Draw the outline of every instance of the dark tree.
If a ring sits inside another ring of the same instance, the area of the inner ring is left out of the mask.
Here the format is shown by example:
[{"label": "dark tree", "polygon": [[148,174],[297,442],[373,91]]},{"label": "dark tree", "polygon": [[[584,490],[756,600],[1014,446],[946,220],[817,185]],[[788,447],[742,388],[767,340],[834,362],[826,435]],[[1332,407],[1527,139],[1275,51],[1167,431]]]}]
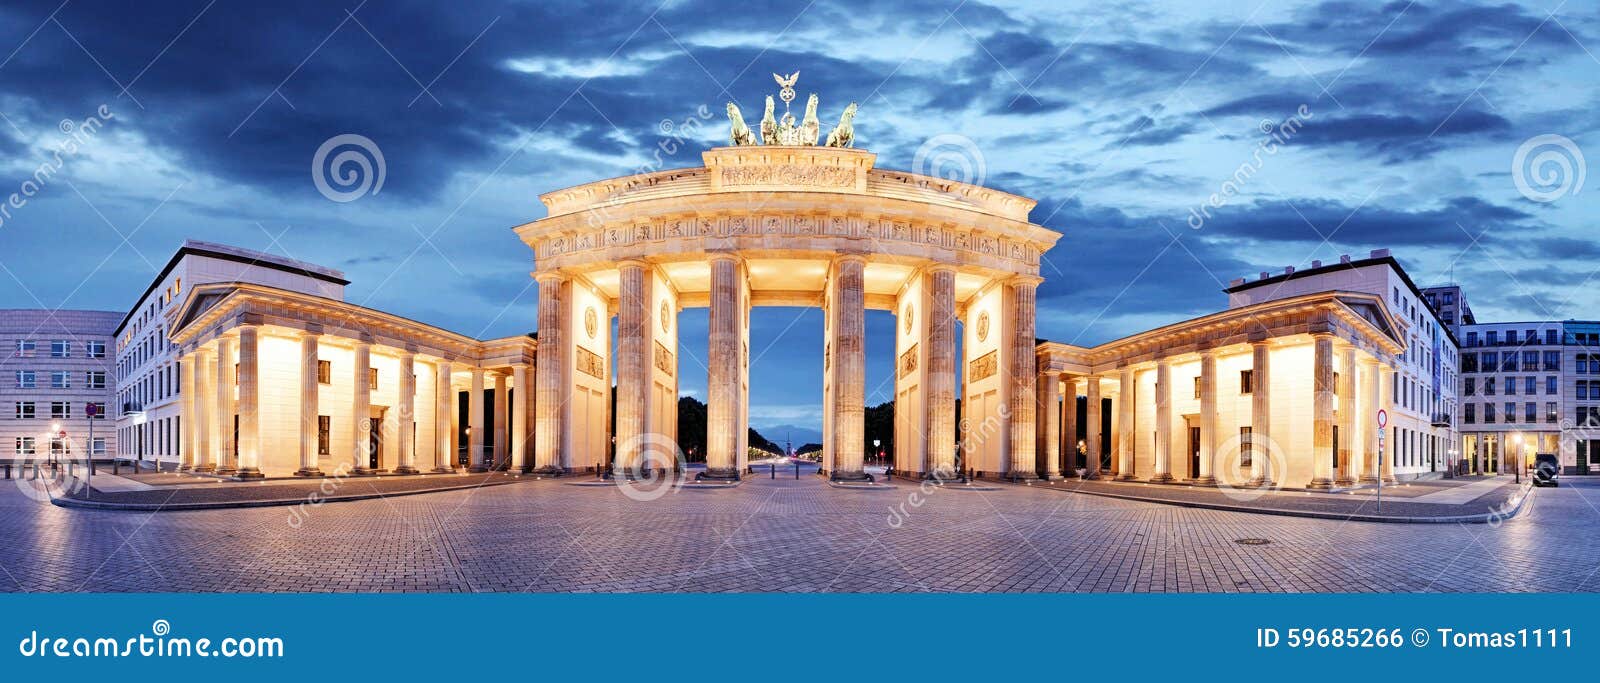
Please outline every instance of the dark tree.
[{"label": "dark tree", "polygon": [[707,419],[707,405],[691,397],[685,396],[678,399],[678,443],[689,462],[703,462],[705,458]]}]

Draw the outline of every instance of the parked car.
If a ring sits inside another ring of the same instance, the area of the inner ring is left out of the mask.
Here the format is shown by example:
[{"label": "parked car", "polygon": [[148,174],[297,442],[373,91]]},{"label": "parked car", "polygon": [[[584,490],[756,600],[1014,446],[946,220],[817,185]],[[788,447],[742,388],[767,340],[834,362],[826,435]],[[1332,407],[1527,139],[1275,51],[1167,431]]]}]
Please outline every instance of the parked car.
[{"label": "parked car", "polygon": [[1556,455],[1552,453],[1538,453],[1535,457],[1532,483],[1537,486],[1557,486],[1560,470],[1559,461]]}]

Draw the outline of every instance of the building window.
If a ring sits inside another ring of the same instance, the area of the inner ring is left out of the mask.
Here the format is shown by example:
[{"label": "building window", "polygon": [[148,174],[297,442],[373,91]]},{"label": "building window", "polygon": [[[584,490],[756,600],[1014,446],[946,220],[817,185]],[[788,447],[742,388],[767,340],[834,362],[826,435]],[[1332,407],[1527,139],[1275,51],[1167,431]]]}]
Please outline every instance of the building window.
[{"label": "building window", "polygon": [[58,370],[56,371],[51,371],[51,388],[56,389],[64,389],[71,388],[70,377],[70,371]]},{"label": "building window", "polygon": [[1468,332],[1466,336],[1466,346],[1470,347],[1474,347],[1478,346],[1478,341],[1479,337],[1477,332]]},{"label": "building window", "polygon": [[85,345],[86,354],[88,358],[97,359],[102,359],[106,357],[106,345],[104,341],[87,341]]},{"label": "building window", "polygon": [[1517,394],[1517,382],[1515,377],[1504,378],[1504,392],[1506,396],[1512,396]]},{"label": "building window", "polygon": [[1524,422],[1531,424],[1536,423],[1538,419],[1537,404],[1533,402],[1526,402],[1524,408]]},{"label": "building window", "polygon": [[1464,405],[1463,420],[1464,424],[1476,424],[1476,403],[1468,403]]},{"label": "building window", "polygon": [[1463,394],[1468,397],[1476,395],[1476,378],[1468,377],[1463,379]]},{"label": "building window", "polygon": [[53,436],[50,440],[50,453],[53,455],[71,455],[71,444],[70,439],[65,439]]},{"label": "building window", "polygon": [[15,413],[16,419],[34,419],[36,416],[36,408],[34,402],[15,402]]},{"label": "building window", "polygon": [[317,363],[317,370],[318,382],[321,384],[331,384],[331,361],[319,360]]},{"label": "building window", "polygon": [[1498,338],[1498,331],[1487,331],[1485,337],[1486,341],[1485,342],[1487,346],[1498,346],[1499,339]]},{"label": "building window", "polygon": [[1508,352],[1503,355],[1503,361],[1501,365],[1501,372],[1517,372],[1517,354],[1513,352]]},{"label": "building window", "polygon": [[51,403],[51,415],[52,419],[71,419],[71,402],[59,401]]},{"label": "building window", "polygon": [[16,343],[16,349],[15,356],[21,358],[31,358],[36,357],[37,351],[37,343],[32,340],[22,340],[18,339]]},{"label": "building window", "polygon": [[36,388],[36,375],[34,371],[18,371],[15,373],[16,379],[16,388],[27,389]]},{"label": "building window", "polygon": [[15,437],[15,455],[32,455],[36,454],[36,446],[35,437]]},{"label": "building window", "polygon": [[1529,372],[1538,371],[1540,367],[1540,354],[1536,351],[1526,351],[1522,353],[1522,372]]},{"label": "building window", "polygon": [[[1193,379],[1194,395],[1194,399],[1200,399],[1202,391],[1202,378],[1197,376]],[[374,389],[377,389],[375,375],[372,383]]]},{"label": "building window", "polygon": [[1516,403],[1512,402],[1505,402],[1504,422],[1507,424],[1512,424],[1516,422]]},{"label": "building window", "polygon": [[1537,377],[1529,376],[1524,379],[1524,395],[1535,395],[1537,392]]},{"label": "building window", "polygon": [[106,388],[106,373],[103,371],[86,371],[86,387],[92,389],[102,389]]},{"label": "building window", "polygon": [[318,455],[329,455],[330,451],[331,429],[331,417],[327,415],[318,415]]},{"label": "building window", "polygon": [[85,405],[86,416],[92,419],[105,419],[106,415],[105,406],[104,402],[87,402]]},{"label": "building window", "polygon": [[1548,395],[1554,395],[1558,393],[1558,378],[1555,376],[1549,376],[1545,377],[1546,383],[1545,393]]},{"label": "building window", "polygon": [[106,455],[106,441],[104,437],[94,437],[91,446],[91,454],[97,456],[102,456]]},{"label": "building window", "polygon": [[1545,421],[1548,423],[1554,423],[1558,421],[1558,410],[1556,402],[1546,402],[1546,417]]},{"label": "building window", "polygon": [[1546,371],[1559,371],[1561,367],[1561,353],[1558,351],[1545,351],[1543,354],[1543,369]]},{"label": "building window", "polygon": [[1246,395],[1253,394],[1253,370],[1241,370],[1240,375],[1240,395]]},{"label": "building window", "polygon": [[1495,372],[1498,366],[1499,357],[1497,352],[1485,352],[1481,354],[1482,361],[1479,372]]},{"label": "building window", "polygon": [[1464,373],[1473,373],[1478,372],[1478,354],[1474,353],[1466,353],[1461,355],[1461,371]]},{"label": "building window", "polygon": [[55,358],[65,358],[70,357],[70,342],[67,340],[51,340],[51,346],[50,357]]},{"label": "building window", "polygon": [[1496,396],[1496,378],[1492,377],[1485,377],[1483,385],[1483,396]]},{"label": "building window", "polygon": [[1252,465],[1253,453],[1253,429],[1249,426],[1240,427],[1240,447],[1241,459],[1240,463],[1242,467],[1249,467]]},{"label": "building window", "polygon": [[[377,368],[369,368],[368,373],[369,389],[376,392],[379,388],[379,377]],[[1198,378],[1196,378],[1196,386],[1197,390],[1196,394],[1196,398],[1198,398]]]},{"label": "building window", "polygon": [[1484,403],[1484,409],[1483,424],[1495,424],[1495,405],[1492,403]]}]

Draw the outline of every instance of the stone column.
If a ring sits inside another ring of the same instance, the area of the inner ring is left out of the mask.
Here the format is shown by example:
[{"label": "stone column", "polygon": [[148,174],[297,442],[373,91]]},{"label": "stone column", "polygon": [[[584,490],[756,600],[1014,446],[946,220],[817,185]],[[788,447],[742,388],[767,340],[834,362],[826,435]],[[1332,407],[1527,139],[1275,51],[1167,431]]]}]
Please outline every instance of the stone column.
[{"label": "stone column", "polygon": [[485,385],[484,369],[480,367],[472,367],[468,401],[468,443],[469,471],[479,473],[488,471],[484,458],[484,442],[485,412],[486,408],[483,396]]},{"label": "stone column", "polygon": [[398,371],[399,376],[398,391],[397,421],[399,452],[396,465],[392,470],[397,474],[417,474],[416,459],[415,427],[417,411],[416,402],[415,355],[408,351],[402,351],[399,358]]},{"label": "stone column", "polygon": [[320,384],[318,375],[319,369],[319,335],[314,332],[303,332],[300,337],[300,352],[301,356],[299,406],[299,456],[300,466],[294,475],[305,477],[323,476],[319,463],[319,406]]},{"label": "stone column", "polygon": [[215,447],[212,440],[214,432],[212,425],[216,402],[214,397],[215,383],[211,378],[216,366],[211,353],[204,349],[197,349],[192,355],[196,387],[194,395],[195,417],[192,421],[196,430],[195,447],[196,451],[195,472],[210,472],[215,470]]},{"label": "stone column", "polygon": [[1010,367],[1006,379],[1009,383],[1009,437],[1010,463],[1005,477],[1012,480],[1034,479],[1038,476],[1035,452],[1036,414],[1035,410],[1036,358],[1035,318],[1036,290],[1040,278],[1019,276],[1009,283],[1012,303],[1012,324],[1003,343],[1008,343],[1010,351]]},{"label": "stone column", "polygon": [[1355,454],[1359,452],[1356,447],[1359,441],[1359,436],[1356,429],[1357,421],[1357,411],[1363,409],[1358,405],[1356,387],[1356,348],[1348,345],[1342,349],[1341,370],[1336,388],[1338,399],[1338,410],[1337,419],[1339,435],[1338,444],[1338,463],[1335,482],[1339,486],[1349,486],[1354,484],[1359,473],[1356,467]]},{"label": "stone column", "polygon": [[235,415],[234,394],[234,359],[232,339],[224,337],[217,340],[215,393],[216,405],[216,418],[213,423],[216,427],[217,442],[215,473],[232,475],[237,469],[234,456]]},{"label": "stone column", "polygon": [[348,457],[352,467],[351,474],[358,476],[377,474],[378,469],[371,467],[371,426],[370,419],[371,405],[370,362],[371,346],[369,341],[359,340],[354,345],[353,354],[351,420],[352,429]]},{"label": "stone column", "polygon": [[1091,374],[1086,377],[1085,394],[1086,398],[1085,427],[1085,470],[1083,476],[1083,480],[1098,480],[1101,474],[1101,456],[1103,445],[1102,415],[1103,407],[1101,378]]},{"label": "stone column", "polygon": [[930,266],[930,308],[928,312],[927,361],[925,403],[929,433],[927,440],[928,456],[927,469],[930,476],[943,480],[955,478],[955,402],[956,398],[955,313],[954,287],[956,271],[952,265]]},{"label": "stone column", "polygon": [[[834,411],[830,418],[834,421],[832,431],[834,460],[831,478],[838,480],[862,480],[866,478],[864,470],[864,363],[864,257],[856,253],[836,258],[829,284],[832,289],[831,322]],[[1030,390],[1028,404],[1033,399]]]},{"label": "stone column", "polygon": [[723,480],[735,480],[739,478],[737,451],[739,439],[738,422],[740,391],[740,347],[743,343],[740,329],[743,313],[739,303],[740,299],[737,256],[727,253],[710,254],[711,284],[709,304],[708,362],[708,394],[706,440],[707,477]]},{"label": "stone column", "polygon": [[1214,470],[1218,441],[1216,353],[1213,349],[1201,350],[1199,438],[1199,466],[1194,480],[1197,485],[1216,485],[1217,481]]},{"label": "stone column", "polygon": [[1060,374],[1052,372],[1039,374],[1036,381],[1037,393],[1036,415],[1041,424],[1038,429],[1037,447],[1044,456],[1043,475],[1045,479],[1053,481],[1061,479],[1061,445],[1062,417],[1060,381]]},{"label": "stone column", "polygon": [[1357,417],[1357,423],[1363,425],[1362,444],[1364,452],[1359,473],[1359,482],[1365,484],[1377,483],[1379,477],[1378,460],[1378,448],[1379,430],[1376,423],[1376,412],[1381,403],[1379,373],[1379,362],[1374,358],[1368,357],[1361,360],[1362,375],[1361,380],[1362,414]]},{"label": "stone column", "polygon": [[[199,463],[198,457],[199,443],[197,436],[198,431],[197,406],[199,402],[196,397],[197,387],[195,375],[195,354],[191,353],[183,356],[178,360],[180,391],[181,418],[182,422],[179,472],[192,471]],[[92,443],[88,451],[92,458]]]},{"label": "stone column", "polygon": [[494,394],[493,416],[494,428],[494,444],[492,450],[493,457],[488,459],[490,469],[497,470],[509,465],[510,408],[508,375],[502,371],[496,371],[493,378]]},{"label": "stone column", "polygon": [[237,371],[239,427],[239,455],[236,476],[240,478],[263,478],[260,468],[261,452],[259,402],[260,393],[259,378],[259,336],[260,326],[255,324],[244,324],[239,327],[239,358]]},{"label": "stone column", "polygon": [[[1394,397],[1393,384],[1394,367],[1385,364],[1382,368],[1379,382],[1382,395],[1380,402],[1381,408],[1392,415],[1393,411]],[[1386,439],[1385,444],[1382,448],[1380,475],[1385,483],[1396,483],[1393,471],[1394,455],[1398,446],[1391,439]],[[1485,442],[1485,461],[1489,456]],[[1484,441],[1480,435],[1480,444]],[[1486,471],[1487,463],[1485,462],[1485,469],[1480,471]],[[1390,430],[1391,436],[1393,431],[1391,426]]]},{"label": "stone column", "polygon": [[1117,407],[1119,413],[1118,426],[1119,431],[1117,452],[1118,456],[1118,468],[1117,481],[1132,481],[1136,476],[1134,460],[1136,392],[1136,373],[1133,367],[1124,366],[1120,370],[1119,382],[1120,386]]},{"label": "stone column", "polygon": [[1253,354],[1251,435],[1252,463],[1251,483],[1256,486],[1270,487],[1275,485],[1271,460],[1272,454],[1271,413],[1270,346],[1266,340],[1252,341]]},{"label": "stone column", "polygon": [[513,380],[517,397],[512,406],[510,446],[510,472],[521,473],[528,469],[526,456],[528,434],[528,413],[529,369],[527,363],[515,363],[513,367]]},{"label": "stone column", "polygon": [[1078,377],[1061,374],[1064,385],[1063,396],[1062,429],[1062,454],[1066,463],[1062,466],[1063,472],[1076,475],[1076,459],[1078,442],[1077,433],[1077,413],[1076,408],[1078,388]]},{"label": "stone column", "polygon": [[1171,404],[1172,394],[1170,362],[1165,357],[1157,361],[1157,373],[1155,391],[1156,417],[1154,465],[1155,471],[1149,481],[1156,482],[1170,482],[1173,478],[1171,473],[1172,417],[1172,409]]},{"label": "stone column", "polygon": [[652,384],[650,305],[648,264],[635,260],[618,261],[620,274],[617,310],[616,379],[615,452],[614,473],[641,474],[640,468],[649,468],[650,463],[641,461],[646,449],[649,396],[653,389]]},{"label": "stone column", "polygon": [[536,275],[538,283],[538,334],[536,352],[535,422],[534,473],[545,475],[559,475],[564,473],[560,450],[565,427],[562,417],[562,394],[567,360],[565,334],[561,328],[563,300],[562,290],[567,278],[559,273],[546,272]]},{"label": "stone column", "polygon": [[1333,375],[1334,337],[1330,332],[1313,333],[1314,349],[1312,373],[1314,393],[1313,398],[1313,430],[1312,477],[1307,487],[1313,489],[1329,489],[1335,486],[1334,476],[1332,435],[1334,419],[1334,386]]},{"label": "stone column", "polygon": [[450,361],[441,361],[435,364],[436,377],[435,384],[435,461],[434,472],[445,473],[454,471],[456,457],[454,419],[455,411],[454,390],[452,384],[453,369]]}]

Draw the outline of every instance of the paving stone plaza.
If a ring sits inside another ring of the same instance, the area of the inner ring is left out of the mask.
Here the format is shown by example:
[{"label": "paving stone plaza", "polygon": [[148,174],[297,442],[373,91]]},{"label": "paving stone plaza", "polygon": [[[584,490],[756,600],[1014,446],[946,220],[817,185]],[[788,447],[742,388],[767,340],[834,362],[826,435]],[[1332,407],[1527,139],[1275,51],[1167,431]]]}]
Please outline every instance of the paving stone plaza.
[{"label": "paving stone plaza", "polygon": [[1593,591],[1599,589],[1600,542],[1592,531],[1600,520],[1600,483],[1569,477],[1560,488],[1536,490],[1518,516],[1493,524],[1398,524],[1351,522],[1198,509],[1005,484],[978,491],[935,491],[916,506],[907,497],[919,488],[903,482],[882,490],[840,490],[807,473],[799,478],[750,478],[736,488],[674,490],[654,500],[635,500],[615,486],[576,486],[571,478],[311,506],[148,512],[67,509],[36,500],[10,481],[1,486],[0,587],[7,591],[442,592],[526,591],[543,592],[1146,592]]}]

